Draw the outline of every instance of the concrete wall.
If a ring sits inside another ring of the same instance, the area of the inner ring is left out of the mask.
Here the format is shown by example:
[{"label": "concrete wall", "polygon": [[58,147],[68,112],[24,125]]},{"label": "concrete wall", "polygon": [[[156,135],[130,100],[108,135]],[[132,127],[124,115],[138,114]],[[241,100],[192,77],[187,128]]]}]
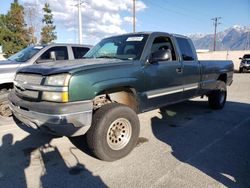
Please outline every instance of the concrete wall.
[{"label": "concrete wall", "polygon": [[240,62],[239,57],[241,57],[245,54],[250,54],[250,50],[244,50],[240,51],[226,51],[204,52],[198,52],[198,59],[201,60],[232,60],[234,63],[234,68],[237,72],[239,69]]}]

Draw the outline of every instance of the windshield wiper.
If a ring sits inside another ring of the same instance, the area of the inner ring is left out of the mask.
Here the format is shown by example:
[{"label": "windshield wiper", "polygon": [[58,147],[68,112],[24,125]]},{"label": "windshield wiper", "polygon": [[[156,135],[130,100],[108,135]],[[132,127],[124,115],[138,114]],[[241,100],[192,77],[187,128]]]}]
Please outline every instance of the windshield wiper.
[{"label": "windshield wiper", "polygon": [[24,61],[19,61],[21,60],[7,58],[7,60],[11,61],[20,62],[26,62]]},{"label": "windshield wiper", "polygon": [[115,56],[101,55],[103,56],[99,56],[95,58],[103,58],[116,59],[121,59]]}]

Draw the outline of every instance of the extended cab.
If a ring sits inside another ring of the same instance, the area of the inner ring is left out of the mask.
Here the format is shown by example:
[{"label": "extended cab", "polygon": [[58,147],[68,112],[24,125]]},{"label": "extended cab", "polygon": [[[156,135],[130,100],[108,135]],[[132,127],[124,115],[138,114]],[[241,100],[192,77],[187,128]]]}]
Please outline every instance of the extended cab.
[{"label": "extended cab", "polygon": [[234,70],[232,61],[198,61],[192,41],[184,36],[159,32],[137,33],[116,36],[104,39],[89,51],[83,60],[65,61],[34,65],[23,68],[18,71],[15,78],[15,89],[9,96],[10,105],[16,117],[28,126],[38,130],[44,130],[50,133],[72,137],[86,134],[89,147],[98,158],[109,161],[118,159],[128,154],[136,144],[140,129],[137,114],[143,112],[204,95],[208,96],[209,105],[214,109],[222,109],[226,101],[227,91],[227,86],[232,83]]},{"label": "extended cab", "polygon": [[7,97],[9,90],[13,88],[13,83],[15,74],[17,69],[26,66],[34,64],[38,64],[48,62],[62,60],[70,60],[79,59],[83,57],[89,50],[92,47],[88,45],[68,44],[59,44],[53,43],[55,44],[42,45],[38,45],[30,46],[11,56],[6,60],[0,61],[0,116],[10,116],[11,112],[8,107],[7,101]]}]

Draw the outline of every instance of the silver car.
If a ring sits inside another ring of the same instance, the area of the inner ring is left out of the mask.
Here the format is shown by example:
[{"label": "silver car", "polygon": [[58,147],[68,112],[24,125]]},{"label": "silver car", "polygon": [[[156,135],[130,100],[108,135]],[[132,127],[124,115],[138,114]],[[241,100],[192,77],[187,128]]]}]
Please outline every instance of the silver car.
[{"label": "silver car", "polygon": [[9,92],[13,87],[13,82],[15,74],[18,68],[34,64],[42,63],[60,60],[71,60],[83,58],[83,57],[89,50],[92,46],[88,45],[68,44],[50,44],[48,45],[38,45],[30,46],[11,56],[6,60],[0,61],[0,116],[7,116],[7,117],[11,115],[11,111],[9,109],[7,101],[7,96]]}]

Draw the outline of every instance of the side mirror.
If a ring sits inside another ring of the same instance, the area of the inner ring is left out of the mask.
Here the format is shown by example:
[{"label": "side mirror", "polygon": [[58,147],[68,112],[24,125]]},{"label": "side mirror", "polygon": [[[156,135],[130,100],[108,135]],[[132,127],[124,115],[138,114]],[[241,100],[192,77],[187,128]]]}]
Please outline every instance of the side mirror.
[{"label": "side mirror", "polygon": [[50,60],[56,61],[54,60],[56,60],[56,56],[55,51],[51,51],[50,54]]},{"label": "side mirror", "polygon": [[171,59],[171,52],[168,51],[170,50],[159,50],[151,54],[149,59],[149,63],[152,63],[150,64],[160,61],[167,61]]},{"label": "side mirror", "polygon": [[242,60],[242,57],[238,58],[241,60]]}]

